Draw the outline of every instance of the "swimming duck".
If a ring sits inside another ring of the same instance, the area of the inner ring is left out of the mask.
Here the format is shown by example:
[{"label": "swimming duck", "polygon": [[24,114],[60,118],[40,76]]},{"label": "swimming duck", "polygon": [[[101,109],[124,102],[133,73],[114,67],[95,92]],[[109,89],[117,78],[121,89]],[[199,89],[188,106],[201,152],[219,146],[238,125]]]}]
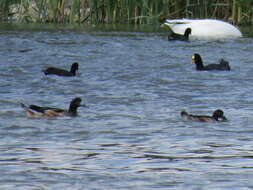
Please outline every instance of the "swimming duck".
[{"label": "swimming duck", "polygon": [[230,71],[230,69],[229,62],[223,59],[221,59],[219,64],[211,64],[204,66],[202,60],[201,56],[199,54],[195,53],[196,54],[193,54],[192,58],[192,62],[195,63],[196,67],[196,70],[200,71],[207,70],[217,70]]},{"label": "swimming duck", "polygon": [[193,121],[210,122],[220,122],[227,121],[227,119],[224,115],[224,112],[222,110],[218,109],[214,111],[212,116],[200,115],[194,115],[190,114],[185,111],[181,111],[181,115],[182,119],[187,120]]},{"label": "swimming duck", "polygon": [[81,98],[78,97],[71,100],[69,108],[68,110],[58,108],[50,107],[43,107],[35,105],[28,105],[22,104],[20,105],[24,108],[27,115],[27,117],[32,118],[43,117],[53,117],[66,115],[71,116],[76,116],[77,114],[77,110],[81,105]]},{"label": "swimming duck", "polygon": [[178,40],[185,41],[189,41],[189,36],[191,33],[191,28],[187,28],[182,36],[182,34],[179,34],[172,31],[171,30],[171,34],[168,36],[168,40]]},{"label": "swimming duck", "polygon": [[192,31],[191,36],[192,38],[205,39],[211,39],[230,38],[235,38],[242,37],[242,34],[239,29],[238,29],[234,26],[226,22],[220,20],[214,19],[171,19],[173,20],[167,19],[164,23],[164,25],[170,27],[170,29],[176,33],[184,33],[187,28],[191,28]]},{"label": "swimming duck", "polygon": [[50,67],[43,71],[46,74],[44,75],[49,75],[51,74],[61,76],[75,76],[76,74],[77,69],[78,71],[78,65],[79,67],[78,62],[77,64],[76,62],[72,64],[70,71],[65,70],[63,69],[52,67]]}]

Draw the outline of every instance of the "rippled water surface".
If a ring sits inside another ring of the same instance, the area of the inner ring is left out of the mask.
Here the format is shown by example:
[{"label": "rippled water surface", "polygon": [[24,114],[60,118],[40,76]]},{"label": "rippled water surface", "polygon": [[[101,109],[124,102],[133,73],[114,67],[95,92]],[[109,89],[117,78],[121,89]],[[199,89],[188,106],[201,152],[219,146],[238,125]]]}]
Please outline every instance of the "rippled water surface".
[{"label": "rippled water surface", "polygon": [[[89,30],[6,30],[0,30],[0,107],[0,189],[77,190],[81,189],[102,190],[116,190],[191,189],[253,189],[253,184],[253,97],[253,38],[245,38],[233,40],[178,42],[167,42],[165,32],[141,32]],[[67,108],[73,97],[81,97],[88,108],[80,107],[78,117],[28,119],[20,106],[20,102]],[[224,123],[204,123],[181,121],[180,112],[183,108],[191,113],[210,114],[217,108],[223,109],[229,121]],[[195,52],[200,53],[206,63],[215,63],[221,58],[228,59],[232,68],[232,72],[196,72],[190,56]],[[79,76],[70,78],[43,75],[42,70],[51,65],[68,69],[73,62],[80,62]]]}]

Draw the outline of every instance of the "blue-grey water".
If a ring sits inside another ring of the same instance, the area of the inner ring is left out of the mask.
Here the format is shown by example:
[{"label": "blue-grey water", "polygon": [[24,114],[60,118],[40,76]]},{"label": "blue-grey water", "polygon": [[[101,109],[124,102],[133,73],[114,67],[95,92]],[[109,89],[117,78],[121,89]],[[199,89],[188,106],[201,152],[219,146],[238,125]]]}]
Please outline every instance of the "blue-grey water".
[{"label": "blue-grey water", "polygon": [[[253,188],[253,76],[253,38],[245,38],[230,40],[178,42],[167,42],[166,32],[146,32],[87,30],[12,30],[5,29],[0,31],[0,161],[0,189],[33,190],[78,190],[82,189],[95,190],[152,190],[156,189],[195,190],[241,189],[245,190]],[[81,97],[89,108],[81,107],[77,117],[46,118],[28,119],[19,102],[67,108],[73,97]],[[211,114],[216,109],[223,109],[229,121],[222,123],[201,123],[180,120],[180,111],[184,109],[195,114]],[[215,63],[221,58],[228,60],[232,68],[231,72],[197,72],[191,61],[192,53],[201,53],[204,63]],[[79,62],[80,66],[78,77],[65,78],[54,76],[45,76],[41,71],[47,67],[54,66],[69,69],[72,62]]]}]

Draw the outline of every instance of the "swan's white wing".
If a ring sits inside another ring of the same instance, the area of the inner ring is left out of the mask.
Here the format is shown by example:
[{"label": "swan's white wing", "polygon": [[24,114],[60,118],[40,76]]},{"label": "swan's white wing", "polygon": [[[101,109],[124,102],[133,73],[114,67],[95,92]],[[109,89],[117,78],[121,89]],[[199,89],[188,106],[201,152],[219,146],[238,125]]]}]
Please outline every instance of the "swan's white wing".
[{"label": "swan's white wing", "polygon": [[212,19],[195,19],[197,20],[191,19],[176,19],[172,20],[167,20],[164,24],[168,26],[176,33],[183,34],[184,32],[187,28],[191,28],[192,30],[191,37],[196,38],[231,38],[242,37],[242,33],[234,26],[226,22],[218,20]]}]

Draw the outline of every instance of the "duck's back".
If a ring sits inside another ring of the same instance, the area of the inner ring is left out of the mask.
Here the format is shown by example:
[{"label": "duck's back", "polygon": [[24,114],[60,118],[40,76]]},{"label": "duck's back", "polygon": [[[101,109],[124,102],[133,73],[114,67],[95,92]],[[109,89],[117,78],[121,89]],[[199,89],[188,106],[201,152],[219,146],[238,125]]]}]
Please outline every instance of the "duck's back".
[{"label": "duck's back", "polygon": [[215,121],[215,119],[213,117],[204,115],[195,115],[189,114],[189,120],[193,121],[208,122]]},{"label": "duck's back", "polygon": [[178,34],[177,34],[173,32],[168,36],[168,40],[170,41],[175,40],[184,40],[183,36],[184,37],[185,36]]},{"label": "duck's back", "polygon": [[226,70],[230,70],[230,67],[229,62],[223,59],[220,60],[220,65]]},{"label": "duck's back", "polygon": [[214,118],[211,116],[201,115],[197,115],[189,114],[185,111],[182,111],[181,114],[182,119],[185,120],[194,121],[207,122],[211,122],[216,121],[215,118]]},{"label": "duck's back", "polygon": [[52,67],[50,67],[45,70],[44,71],[45,75],[51,75],[66,76],[74,76],[74,74],[69,71],[63,69]]},{"label": "duck's back", "polygon": [[224,70],[229,71],[230,69],[229,63],[226,61],[222,59],[220,62],[220,64],[210,64],[205,66],[204,69],[205,70]]},{"label": "duck's back", "polygon": [[190,115],[192,121],[196,121],[207,122],[211,122],[216,120],[214,118],[210,116],[200,115]]}]

